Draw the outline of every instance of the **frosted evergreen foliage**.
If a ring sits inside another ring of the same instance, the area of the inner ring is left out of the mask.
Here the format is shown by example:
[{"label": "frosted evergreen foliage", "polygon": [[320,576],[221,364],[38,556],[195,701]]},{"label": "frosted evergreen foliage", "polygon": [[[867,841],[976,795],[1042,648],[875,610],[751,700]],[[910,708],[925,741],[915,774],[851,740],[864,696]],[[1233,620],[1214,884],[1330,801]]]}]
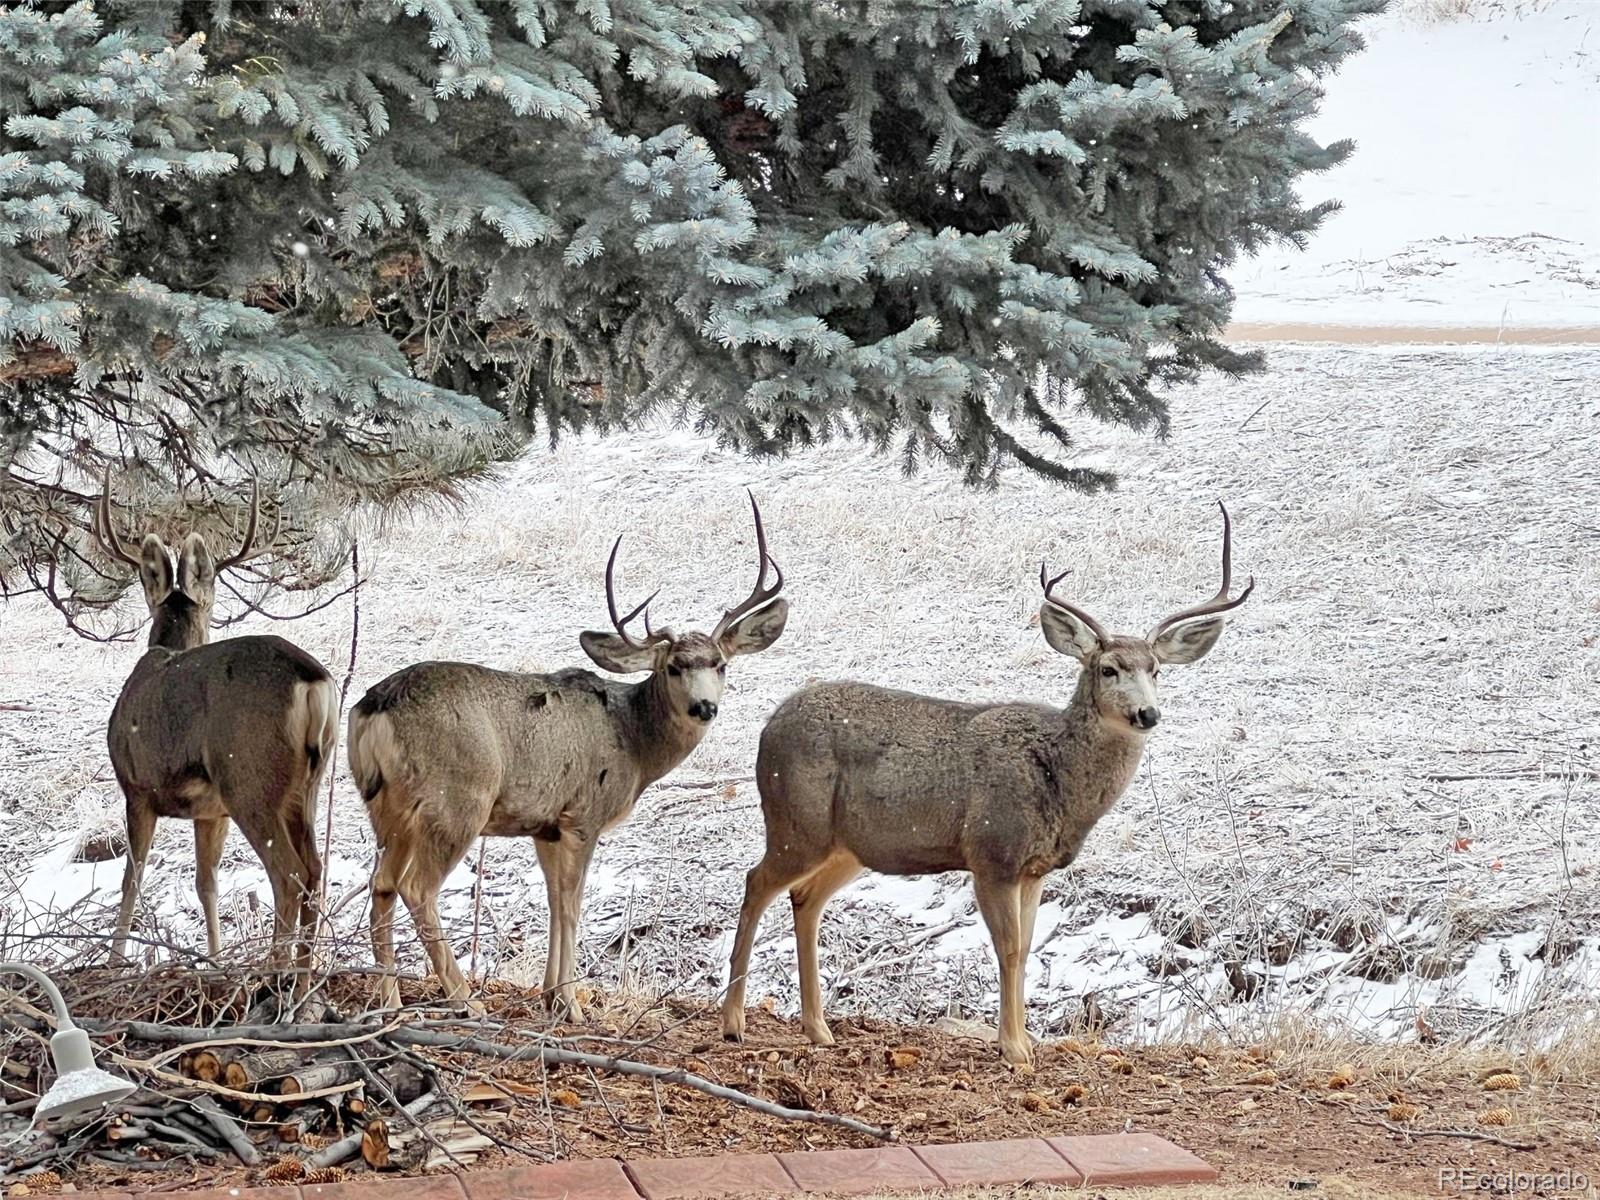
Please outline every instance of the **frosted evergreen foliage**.
[{"label": "frosted evergreen foliage", "polygon": [[[0,577],[80,604],[103,601],[122,582],[87,544],[85,499],[104,465],[115,464],[118,493],[169,519],[237,526],[244,474],[259,474],[292,531],[353,500],[443,489],[535,435],[620,426],[661,408],[752,454],[778,454],[831,436],[863,437],[912,466],[933,455],[984,485],[1010,460],[1085,490],[1112,480],[1073,462],[1071,426],[1086,417],[1165,431],[1164,387],[1208,367],[1240,372],[1260,365],[1217,341],[1232,304],[1224,273],[1239,253],[1274,239],[1304,240],[1328,210],[1300,205],[1294,184],[1349,152],[1306,135],[1323,76],[1362,44],[1352,25],[1382,0],[892,0],[799,4],[733,0],[81,0],[13,5],[0,12],[0,492],[9,519]],[[316,582],[332,552],[306,533],[273,578],[293,586]]]}]

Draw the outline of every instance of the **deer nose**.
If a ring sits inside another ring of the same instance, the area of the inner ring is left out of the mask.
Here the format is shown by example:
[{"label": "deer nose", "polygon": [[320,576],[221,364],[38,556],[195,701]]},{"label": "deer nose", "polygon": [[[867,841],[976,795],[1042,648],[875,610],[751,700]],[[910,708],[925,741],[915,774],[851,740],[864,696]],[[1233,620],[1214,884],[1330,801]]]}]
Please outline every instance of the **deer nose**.
[{"label": "deer nose", "polygon": [[1158,709],[1153,707],[1142,707],[1137,711],[1135,723],[1139,728],[1147,730],[1155,727],[1159,721],[1160,715]]},{"label": "deer nose", "polygon": [[698,700],[690,704],[687,711],[690,716],[703,722],[709,723],[717,715],[718,707],[716,703],[708,700]]}]

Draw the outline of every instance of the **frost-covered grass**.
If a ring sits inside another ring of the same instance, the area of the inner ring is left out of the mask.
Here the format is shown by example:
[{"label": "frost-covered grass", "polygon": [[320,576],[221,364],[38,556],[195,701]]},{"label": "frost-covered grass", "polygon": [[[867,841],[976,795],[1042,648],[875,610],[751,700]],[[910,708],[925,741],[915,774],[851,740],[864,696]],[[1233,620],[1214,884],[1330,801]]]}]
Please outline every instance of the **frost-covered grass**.
[{"label": "frost-covered grass", "polygon": [[[1035,624],[1038,558],[1070,569],[1070,593],[1113,628],[1135,631],[1215,587],[1219,497],[1235,514],[1236,570],[1257,576],[1257,592],[1206,661],[1163,675],[1165,719],[1126,798],[1095,832],[1080,862],[1048,884],[1030,974],[1036,1029],[1078,1020],[1088,998],[1127,1036],[1156,1037],[1293,1015],[1391,1036],[1416,1030],[1523,1033],[1591,1003],[1600,979],[1600,709],[1600,550],[1597,349],[1439,351],[1277,347],[1271,373],[1242,383],[1215,379],[1178,393],[1170,443],[1083,425],[1084,455],[1122,471],[1125,486],[1105,498],[1074,497],[1012,471],[997,494],[970,493],[939,469],[912,478],[850,446],[758,465],[666,431],[536,454],[455,513],[367,536],[356,695],[393,669],[425,658],[462,658],[527,671],[580,663],[577,631],[605,623],[601,571],[612,537],[624,529],[622,593],[660,588],[658,621],[704,628],[749,586],[752,564],[745,485],[759,494],[793,607],[787,634],[770,652],[735,663],[722,715],[704,745],[602,844],[590,882],[581,954],[601,984],[713,994],[720,986],[745,871],[760,856],[761,822],[750,774],[759,724],[787,691],[812,678],[849,676],[961,698],[1066,699],[1074,666],[1048,650]],[[46,608],[23,599],[0,606],[0,845],[13,887],[1,900],[7,934],[73,927],[64,955],[108,925],[122,862],[72,863],[79,836],[121,821],[102,741],[103,721],[138,648],[77,642]],[[991,1010],[994,971],[964,876],[909,880],[866,877],[835,899],[824,925],[825,970],[835,1009],[911,1018]],[[536,980],[544,947],[544,888],[528,841],[494,840],[486,855],[480,960],[505,977]],[[188,828],[164,822],[149,875],[148,928],[162,938],[201,945]],[[331,871],[341,942],[359,962],[370,836],[341,762]],[[231,937],[261,932],[267,891],[262,870],[236,834],[224,859],[224,913]],[[793,1004],[793,944],[784,905],[769,912],[750,990]],[[342,675],[349,650],[351,608],[345,600],[285,631]],[[450,881],[444,908],[468,960],[474,854]]]}]

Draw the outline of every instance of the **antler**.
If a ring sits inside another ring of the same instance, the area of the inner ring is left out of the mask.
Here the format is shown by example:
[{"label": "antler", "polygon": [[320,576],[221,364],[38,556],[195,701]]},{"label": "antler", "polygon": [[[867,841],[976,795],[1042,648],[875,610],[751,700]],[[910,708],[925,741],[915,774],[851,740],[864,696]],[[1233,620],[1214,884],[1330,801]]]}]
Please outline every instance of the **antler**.
[{"label": "antler", "polygon": [[259,486],[257,478],[251,475],[251,505],[244,536],[240,549],[233,555],[217,561],[215,569],[219,572],[237,566],[268,551],[276,541],[281,524],[281,507],[279,508],[272,538],[259,550],[254,549],[258,526],[259,510]]},{"label": "antler", "polygon": [[[737,621],[775,599],[783,587],[784,577],[780,567],[769,555],[761,515],[753,492],[748,492],[751,502],[757,540],[758,564],[758,574],[756,582],[749,596],[733,608],[725,611],[710,636],[714,643],[719,641]],[[763,587],[769,563],[776,575],[776,581],[770,588]]]},{"label": "antler", "polygon": [[141,565],[137,555],[130,554],[122,544],[112,518],[110,498],[111,487],[110,468],[106,467],[104,475],[103,490],[95,505],[92,515],[91,532],[102,551],[112,558],[137,568]]},{"label": "antler", "polygon": [[1088,628],[1103,645],[1109,641],[1108,636],[1098,622],[1084,610],[1055,596],[1053,592],[1053,587],[1064,578],[1068,571],[1064,571],[1052,578],[1048,576],[1046,565],[1041,560],[1040,581],[1046,601],[1074,616]]},{"label": "antler", "polygon": [[1245,588],[1236,598],[1229,600],[1227,595],[1231,585],[1231,521],[1225,506],[1219,501],[1223,519],[1222,574],[1221,584],[1215,596],[1200,604],[1183,610],[1165,618],[1156,625],[1146,637],[1146,641],[1153,642],[1164,632],[1180,623],[1200,617],[1223,613],[1242,605],[1252,592],[1255,578],[1250,577]]},{"label": "antler", "polygon": [[[615,597],[613,575],[615,562],[624,536],[619,533],[608,560],[605,576],[607,604],[611,621],[619,637],[631,648],[640,649],[670,641],[671,635],[664,633],[656,633],[651,630],[647,610],[649,604],[659,592],[654,592],[625,616],[619,617]],[[628,633],[626,625],[642,613],[644,618],[646,637],[642,642]]]}]

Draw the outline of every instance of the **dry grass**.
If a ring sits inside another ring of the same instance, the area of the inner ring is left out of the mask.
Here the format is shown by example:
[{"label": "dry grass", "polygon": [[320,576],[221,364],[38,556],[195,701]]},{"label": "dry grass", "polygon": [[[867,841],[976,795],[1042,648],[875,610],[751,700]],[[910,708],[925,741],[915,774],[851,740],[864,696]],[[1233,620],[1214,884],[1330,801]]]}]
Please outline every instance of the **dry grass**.
[{"label": "dry grass", "polygon": [[1550,7],[1556,0],[1396,0],[1389,11],[1403,22],[1425,26],[1433,26],[1462,21],[1483,21],[1525,17]]},{"label": "dry grass", "polygon": [[[723,714],[706,742],[601,848],[590,883],[581,956],[606,990],[711,994],[719,989],[744,872],[759,855],[760,819],[749,773],[759,724],[784,694],[810,677],[850,676],[962,698],[1063,699],[1073,676],[1033,626],[1038,557],[1068,568],[1074,596],[1117,628],[1143,630],[1160,613],[1210,590],[1216,566],[1218,496],[1235,512],[1238,569],[1258,576],[1258,591],[1210,659],[1163,682],[1166,719],[1130,792],[1095,833],[1078,865],[1051,878],[1031,969],[1034,1029],[1064,1034],[1094,1009],[1122,1040],[1298,1038],[1300,1033],[1471,1041],[1573,1058],[1559,1031],[1582,1033],[1592,1062],[1600,975],[1600,805],[1594,696],[1600,688],[1600,461],[1593,454],[1595,350],[1478,351],[1280,347],[1272,374],[1239,383],[1214,378],[1178,394],[1170,443],[1084,425],[1082,455],[1125,473],[1120,492],[1090,500],[1010,472],[1000,493],[974,494],[937,469],[911,479],[851,446],[755,464],[671,433],[571,443],[522,463],[455,513],[369,535],[356,694],[395,668],[426,658],[459,658],[530,670],[580,662],[575,633],[604,619],[600,571],[612,536],[626,528],[621,585],[628,596],[661,584],[660,621],[704,626],[749,583],[747,483],[759,492],[793,605],[789,631],[773,650],[735,665]],[[70,865],[80,831],[119,825],[121,805],[104,756],[102,724],[137,648],[73,642],[49,611],[25,601],[0,605],[0,703],[27,707],[0,713],[0,845],[10,876],[0,931],[58,932],[78,912],[71,945],[25,944],[36,959],[79,950],[98,928],[79,897],[114,895],[122,864]],[[832,1009],[921,1022],[952,1012],[992,1013],[995,970],[963,876],[865,881],[840,894],[823,925]],[[496,839],[487,850],[479,963],[493,975],[538,976],[544,947],[544,890],[529,842]],[[164,942],[201,945],[188,828],[164,822],[148,878],[147,930]],[[341,946],[363,963],[364,882],[372,848],[359,802],[340,769],[331,875]],[[232,939],[264,928],[264,875],[238,837],[224,858],[224,919]],[[757,948],[751,992],[793,1006],[793,953],[786,914],[774,909]],[[341,669],[348,651],[349,609],[342,603],[283,631]],[[443,898],[463,961],[470,959],[474,874],[463,866]]]}]

